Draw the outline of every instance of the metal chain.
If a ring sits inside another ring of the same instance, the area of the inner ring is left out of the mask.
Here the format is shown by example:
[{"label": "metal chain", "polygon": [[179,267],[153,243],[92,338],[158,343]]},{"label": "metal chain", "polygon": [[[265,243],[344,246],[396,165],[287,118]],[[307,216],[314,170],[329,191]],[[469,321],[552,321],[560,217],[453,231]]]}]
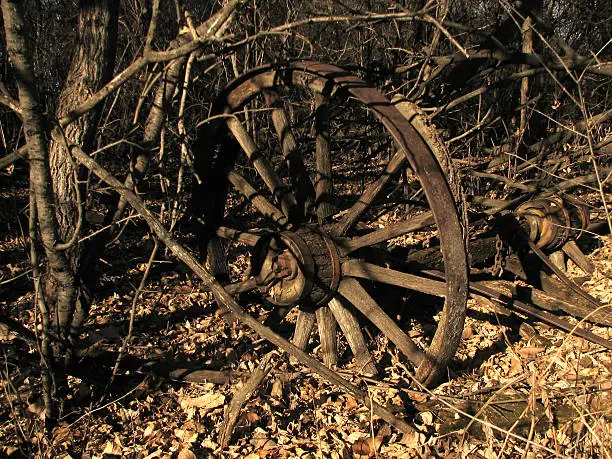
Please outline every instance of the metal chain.
[{"label": "metal chain", "polygon": [[504,271],[505,260],[504,255],[504,244],[502,239],[498,233],[496,236],[496,251],[493,268],[492,266],[491,271],[493,276],[501,277]]}]

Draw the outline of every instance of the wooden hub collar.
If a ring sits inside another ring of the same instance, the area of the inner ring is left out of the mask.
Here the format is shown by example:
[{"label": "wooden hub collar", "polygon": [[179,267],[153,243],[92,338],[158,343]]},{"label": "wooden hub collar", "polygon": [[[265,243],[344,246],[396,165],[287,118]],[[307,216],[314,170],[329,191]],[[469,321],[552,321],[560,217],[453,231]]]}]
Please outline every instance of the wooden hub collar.
[{"label": "wooden hub collar", "polygon": [[251,260],[251,273],[255,278],[259,288],[269,302],[278,306],[288,306],[297,304],[301,306],[310,307],[326,304],[336,292],[340,279],[340,264],[339,251],[331,238],[317,227],[306,226],[295,231],[269,235],[260,239],[255,248]]}]

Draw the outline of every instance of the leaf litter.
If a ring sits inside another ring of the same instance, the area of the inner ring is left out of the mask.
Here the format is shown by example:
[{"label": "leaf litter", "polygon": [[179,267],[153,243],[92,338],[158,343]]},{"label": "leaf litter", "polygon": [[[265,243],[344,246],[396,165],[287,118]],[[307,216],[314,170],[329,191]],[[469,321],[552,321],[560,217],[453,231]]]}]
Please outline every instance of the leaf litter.
[{"label": "leaf litter", "polygon": [[[136,306],[137,329],[129,353],[145,362],[167,362],[238,374],[227,384],[191,383],[158,377],[146,367],[120,369],[119,382],[105,395],[82,378],[70,377],[82,411],[67,415],[67,422],[52,432],[50,440],[41,435],[38,416],[17,411],[20,400],[32,407],[40,404],[33,389],[36,375],[26,376],[20,383],[17,395],[4,391],[2,408],[5,421],[0,429],[0,455],[18,455],[25,438],[37,446],[41,456],[101,458],[111,457],[160,458],[224,457],[279,458],[460,457],[605,457],[612,443],[612,356],[597,346],[537,322],[530,322],[536,334],[520,333],[521,319],[499,316],[488,301],[471,299],[463,340],[445,382],[430,392],[414,385],[408,364],[382,336],[372,341],[371,353],[383,364],[382,378],[378,381],[353,375],[351,353],[341,346],[341,371],[377,400],[414,425],[415,431],[404,435],[392,429],[351,396],[315,376],[288,359],[282,357],[254,395],[244,405],[229,446],[221,451],[216,439],[223,422],[223,412],[240,382],[272,347],[243,325],[226,320],[202,285],[187,272],[160,271]],[[118,280],[127,273],[137,279],[140,271],[129,272],[118,261],[104,279],[109,295],[98,297],[93,307],[87,337],[96,352],[116,351],[127,331],[126,315],[133,292]],[[612,243],[609,237],[600,237],[601,246],[590,255],[597,271],[583,286],[602,301],[611,301]],[[582,326],[606,338],[612,338],[610,329],[582,322]],[[249,312],[265,320],[270,311],[255,307]],[[585,275],[570,261],[567,271],[576,278]],[[413,335],[417,340],[423,331],[416,330]]]}]

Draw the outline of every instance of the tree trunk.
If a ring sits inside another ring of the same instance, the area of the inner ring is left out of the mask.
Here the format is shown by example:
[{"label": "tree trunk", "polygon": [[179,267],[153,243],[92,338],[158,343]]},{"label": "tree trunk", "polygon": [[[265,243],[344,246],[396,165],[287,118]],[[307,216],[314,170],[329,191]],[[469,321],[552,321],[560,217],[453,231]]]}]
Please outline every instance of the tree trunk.
[{"label": "tree trunk", "polygon": [[74,304],[75,294],[73,273],[64,253],[56,248],[58,236],[54,212],[48,156],[49,150],[42,108],[39,101],[31,59],[32,55],[27,40],[31,29],[24,19],[23,2],[19,0],[2,0],[2,9],[7,47],[17,81],[22,118],[29,156],[31,200],[30,212],[31,226],[30,236],[32,247],[37,238],[37,229],[46,255],[49,283],[54,286],[56,293],[53,299],[45,298],[39,288],[39,268],[36,262],[36,250],[32,250],[32,256],[35,289],[42,325],[41,362],[46,419],[54,419],[57,415],[57,401],[54,396],[58,381],[54,376],[54,363],[63,361],[66,354],[66,340],[67,336],[49,328],[50,318],[50,307],[54,307],[57,311],[65,311]]},{"label": "tree trunk", "polygon": [[[78,242],[79,234],[85,223],[83,218],[86,192],[86,187],[81,183],[86,180],[85,170],[77,168],[66,147],[73,144],[78,145],[86,151],[93,151],[95,143],[95,137],[102,106],[98,106],[68,125],[63,132],[56,132],[50,147],[50,163],[59,239],[68,246],[65,250],[71,269],[76,275],[78,294],[73,305],[66,310],[58,311],[57,320],[59,328],[66,334],[71,327],[75,333],[87,316],[89,304],[89,293],[96,281],[94,265],[101,251]],[[117,31],[118,0],[80,0],[77,36],[69,71],[58,101],[56,112],[57,118],[62,118],[74,107],[79,105],[106,83],[112,77]],[[93,250],[98,256],[91,256]],[[48,289],[53,290],[52,284]]]},{"label": "tree trunk", "polygon": [[[71,328],[77,306],[82,304],[80,284],[80,255],[83,250],[78,241],[82,210],[75,163],[66,147],[72,143],[91,149],[99,115],[99,111],[92,111],[65,128],[65,132],[54,132],[55,141],[50,144],[42,109],[36,90],[36,80],[33,70],[28,40],[30,28],[24,19],[22,0],[2,0],[2,8],[7,47],[16,77],[30,163],[31,210],[30,238],[35,288],[42,326],[41,337],[43,392],[46,408],[45,414],[48,421],[56,420],[66,385],[65,368],[72,356]],[[62,116],[73,106],[83,101],[110,77],[112,70],[112,52],[116,28],[117,0],[81,0],[78,35],[74,55],[67,80],[60,96],[57,115]],[[46,259],[45,288],[41,289],[35,242],[39,236],[41,241]],[[81,313],[77,322],[81,323],[86,314]]]}]

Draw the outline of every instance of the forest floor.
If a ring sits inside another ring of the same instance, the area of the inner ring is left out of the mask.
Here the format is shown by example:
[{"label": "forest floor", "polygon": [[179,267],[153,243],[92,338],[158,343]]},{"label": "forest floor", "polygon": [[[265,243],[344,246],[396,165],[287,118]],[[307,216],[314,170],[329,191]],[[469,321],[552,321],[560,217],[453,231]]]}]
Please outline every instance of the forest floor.
[{"label": "forest floor", "polygon": [[[377,380],[354,375],[351,352],[341,346],[339,371],[369,393],[372,399],[387,405],[416,428],[412,433],[397,433],[354,398],[279,353],[273,355],[271,372],[243,407],[228,447],[219,447],[219,434],[224,422],[224,408],[266,354],[274,349],[245,326],[227,319],[195,276],[168,258],[154,264],[148,285],[135,305],[131,344],[112,379],[108,377],[129,332],[133,296],[153,247],[153,239],[142,236],[142,224],[135,224],[129,233],[140,234],[127,249],[124,243],[111,247],[105,257],[105,271],[83,339],[88,347],[70,381],[73,390],[65,405],[62,420],[46,438],[41,430],[42,403],[36,391],[37,376],[14,362],[19,349],[28,347],[17,335],[0,328],[1,367],[0,456],[80,457],[107,458],[116,456],[146,458],[241,457],[251,458],[298,457],[302,458],[439,457],[610,457],[612,450],[612,352],[572,335],[517,315],[501,316],[491,302],[470,300],[462,343],[444,383],[430,391],[412,385],[408,364],[387,341],[372,330],[371,350],[382,376]],[[567,271],[590,293],[607,304],[612,301],[612,239],[608,236],[592,236],[590,258],[597,268],[589,280],[571,261]],[[8,286],[0,284],[0,309],[27,324],[34,324],[29,281],[26,276]],[[26,271],[24,239],[18,237],[4,238],[0,245],[2,280]],[[611,340],[612,329],[583,322],[580,326]],[[211,370],[220,380],[205,383],[199,370]],[[250,312],[264,320],[272,311],[255,308]],[[291,312],[278,329],[291,328]],[[32,348],[27,353],[34,362],[38,359]]]}]

